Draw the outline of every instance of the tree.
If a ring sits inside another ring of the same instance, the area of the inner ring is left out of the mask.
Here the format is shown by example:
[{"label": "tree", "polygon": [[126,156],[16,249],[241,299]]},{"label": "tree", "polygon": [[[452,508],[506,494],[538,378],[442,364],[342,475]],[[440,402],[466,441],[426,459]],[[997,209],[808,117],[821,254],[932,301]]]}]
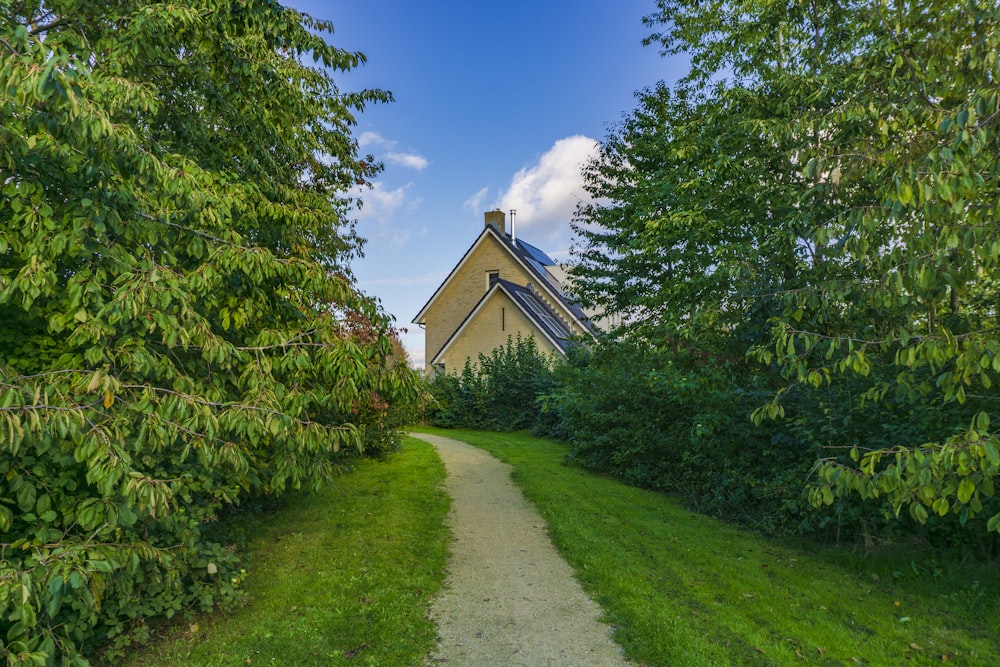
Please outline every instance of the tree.
[{"label": "tree", "polygon": [[[797,178],[787,152],[775,150],[774,138],[758,130],[763,102],[734,93],[718,99],[691,85],[672,91],[661,84],[639,95],[639,107],[603,143],[598,157],[585,169],[585,183],[592,200],[579,206],[574,227],[580,241],[574,270],[585,301],[622,317],[628,329],[640,335],[694,346],[712,354],[741,357],[749,341],[758,343],[767,333],[767,318],[774,313],[772,292],[798,276],[805,266],[796,240],[800,235],[788,193]],[[760,174],[771,174],[774,179],[762,184]]]},{"label": "tree", "polygon": [[[337,472],[338,453],[361,445],[359,407],[376,395],[391,404],[414,395],[413,374],[381,371],[392,351],[387,317],[355,287],[348,263],[362,248],[349,220],[348,188],[377,174],[378,164],[359,155],[351,131],[356,111],[390,97],[382,91],[340,92],[331,73],[356,67],[364,56],[332,47],[322,39],[333,27],[269,1],[206,0],[175,5],[131,1],[30,1],[0,4],[5,19],[0,37],[0,370],[0,635],[7,664],[86,664],[81,653],[108,639],[121,640],[146,617],[212,604],[232,590],[227,573],[235,558],[209,535],[220,511],[249,496],[319,485]],[[355,336],[353,316],[370,322],[375,335]]]},{"label": "tree", "polygon": [[[844,75],[838,106],[826,112],[804,116],[826,139],[802,155],[806,175],[843,189],[867,182],[872,193],[864,200],[852,202],[828,226],[816,229],[813,242],[855,275],[817,283],[813,289],[791,296],[775,331],[779,358],[793,380],[822,384],[830,372],[868,376],[873,365],[889,367],[891,372],[871,382],[866,397],[876,401],[888,396],[962,403],[974,398],[975,416],[961,429],[944,428],[929,442],[900,443],[898,447],[851,453],[859,468],[831,461],[823,469],[813,499],[828,503],[834,493],[858,492],[862,497],[884,497],[897,514],[904,506],[922,524],[930,511],[942,516],[956,512],[962,524],[983,510],[983,499],[993,496],[1000,465],[997,436],[990,430],[990,413],[995,411],[994,379],[1000,367],[995,278],[1000,251],[996,222],[1000,213],[1000,147],[998,70],[1000,10],[995,3],[938,1],[903,3],[871,2],[862,6],[857,19],[867,37]],[[824,312],[831,303],[838,304],[847,316],[829,319]],[[999,512],[986,523],[990,530],[1000,529]]]},{"label": "tree", "polygon": [[841,24],[845,12],[834,3],[762,2],[660,2],[660,13],[646,19],[649,26],[671,28],[646,40],[661,43],[665,53],[688,53],[693,64],[690,73],[671,89],[662,83],[638,95],[639,105],[603,143],[600,155],[584,172],[593,203],[581,205],[574,226],[582,242],[575,271],[587,300],[622,315],[639,333],[694,343],[706,351],[742,356],[748,346],[770,337],[768,321],[781,307],[776,296],[810,281],[809,274],[820,270],[808,241],[813,225],[831,215],[838,203],[815,194],[805,207],[800,197],[808,185],[802,174],[800,155],[811,136],[788,130],[798,120],[804,105],[831,105],[823,94],[823,82],[843,66],[843,52],[851,52],[859,36],[849,29],[823,30]]},{"label": "tree", "polygon": [[[624,313],[644,336],[676,337],[735,352],[753,351],[753,359],[783,371],[782,389],[756,417],[783,415],[782,397],[850,379],[867,383],[861,401],[903,400],[914,407],[953,402],[953,415],[968,415],[964,429],[942,423],[932,438],[863,450],[832,456],[821,469],[813,501],[829,504],[838,492],[884,497],[897,514],[905,506],[916,521],[955,512],[963,523],[983,510],[1000,469],[997,439],[989,429],[998,354],[995,272],[1000,251],[997,233],[1000,95],[998,88],[998,6],[975,0],[805,0],[659,0],[657,13],[645,19],[664,52],[690,55],[691,73],[671,91],[662,86],[646,94],[588,171],[588,184],[597,204],[581,208],[577,226],[584,241],[578,270],[588,299]],[[1000,528],[1000,513],[987,522],[990,529]]]}]

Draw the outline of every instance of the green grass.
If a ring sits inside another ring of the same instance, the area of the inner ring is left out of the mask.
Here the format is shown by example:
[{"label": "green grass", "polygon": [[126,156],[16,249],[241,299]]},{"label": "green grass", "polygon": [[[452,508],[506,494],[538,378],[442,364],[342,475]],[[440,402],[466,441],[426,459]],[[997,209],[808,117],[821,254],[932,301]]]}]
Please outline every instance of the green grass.
[{"label": "green grass", "polygon": [[607,620],[616,626],[615,636],[629,657],[653,665],[858,665],[885,666],[919,664],[1000,665],[998,576],[996,564],[963,563],[902,546],[869,558],[857,553],[765,539],[688,511],[669,497],[628,486],[564,463],[567,446],[525,435],[418,429],[458,439],[485,449],[514,467],[514,479],[547,520],[554,541],[574,568],[586,589],[604,608]]},{"label": "green grass", "polygon": [[385,461],[366,461],[318,495],[302,494],[291,498],[283,508],[252,529],[246,565],[246,605],[231,614],[219,613],[198,618],[196,632],[187,624],[173,627],[167,635],[125,664],[135,667],[191,666],[204,667],[238,667],[273,665],[417,665],[433,647],[438,633],[426,614],[430,601],[440,588],[446,561],[449,535],[443,521],[450,503],[440,486],[446,472],[430,445],[407,437],[402,450]]}]

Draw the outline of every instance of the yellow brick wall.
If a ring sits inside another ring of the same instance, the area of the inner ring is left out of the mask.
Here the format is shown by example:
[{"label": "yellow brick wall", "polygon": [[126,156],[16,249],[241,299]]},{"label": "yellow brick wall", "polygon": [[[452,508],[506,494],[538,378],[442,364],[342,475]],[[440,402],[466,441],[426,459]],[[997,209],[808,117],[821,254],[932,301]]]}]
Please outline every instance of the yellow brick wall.
[{"label": "yellow brick wall", "polygon": [[496,292],[483,306],[477,314],[466,326],[461,336],[450,346],[443,359],[446,373],[460,373],[467,359],[471,359],[474,366],[480,353],[488,354],[494,349],[507,343],[508,337],[515,338],[519,332],[523,338],[533,337],[540,352],[546,355],[557,351],[550,341],[525,317],[521,311],[504,292]]},{"label": "yellow brick wall", "polygon": [[[468,259],[465,264],[442,291],[424,314],[425,334],[425,350],[429,373],[429,364],[454,332],[487,291],[488,272],[498,270],[500,278],[522,285],[538,280],[528,274],[492,236],[487,236],[484,241]],[[488,352],[492,347],[481,351]]]}]

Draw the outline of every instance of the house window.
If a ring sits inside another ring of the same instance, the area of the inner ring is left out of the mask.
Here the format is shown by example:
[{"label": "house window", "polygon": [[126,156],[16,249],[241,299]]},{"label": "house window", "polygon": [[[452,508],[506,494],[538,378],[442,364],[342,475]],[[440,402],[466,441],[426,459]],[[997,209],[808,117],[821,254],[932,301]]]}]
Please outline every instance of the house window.
[{"label": "house window", "polygon": [[487,292],[499,279],[499,270],[492,270],[487,272]]},{"label": "house window", "polygon": [[501,308],[501,331],[505,331],[505,308]]}]

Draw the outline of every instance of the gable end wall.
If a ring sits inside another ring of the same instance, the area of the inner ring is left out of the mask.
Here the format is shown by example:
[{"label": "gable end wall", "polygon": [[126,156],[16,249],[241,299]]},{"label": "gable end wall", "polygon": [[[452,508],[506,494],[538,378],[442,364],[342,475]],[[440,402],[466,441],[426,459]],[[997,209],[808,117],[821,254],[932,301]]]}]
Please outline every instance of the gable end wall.
[{"label": "gable end wall", "polygon": [[453,341],[442,359],[446,372],[454,374],[461,372],[467,359],[476,364],[480,353],[487,354],[494,349],[505,345],[509,338],[517,338],[518,333],[524,338],[533,337],[540,352],[544,354],[558,353],[557,349],[522,312],[506,293],[498,291],[485,303],[473,319],[467,323],[460,337]]},{"label": "gable end wall", "polygon": [[499,270],[500,278],[522,285],[533,281],[534,277],[526,272],[495,238],[488,236],[482,244],[467,258],[466,262],[437,296],[424,315],[426,358],[429,364],[487,291],[488,272]]}]

